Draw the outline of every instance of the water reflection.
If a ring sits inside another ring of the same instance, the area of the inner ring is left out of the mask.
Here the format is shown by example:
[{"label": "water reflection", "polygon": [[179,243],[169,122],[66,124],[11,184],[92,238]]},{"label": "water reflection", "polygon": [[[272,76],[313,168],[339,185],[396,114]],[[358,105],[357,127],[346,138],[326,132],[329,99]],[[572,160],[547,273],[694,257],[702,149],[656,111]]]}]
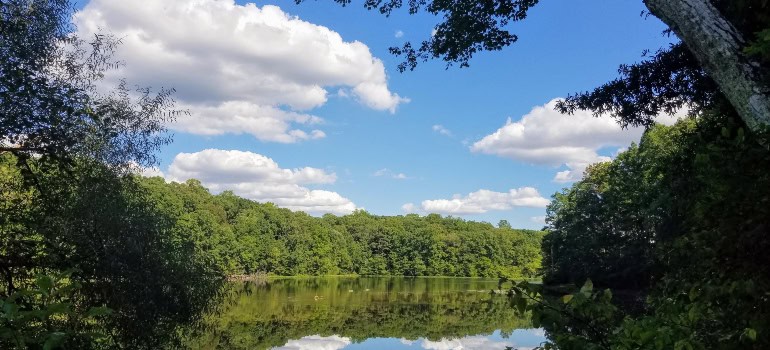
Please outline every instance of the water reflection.
[{"label": "water reflection", "polygon": [[341,337],[336,335],[325,337],[318,335],[304,337],[300,339],[288,341],[286,345],[273,348],[273,350],[329,350],[380,349],[406,349],[449,350],[502,350],[508,347],[520,350],[529,350],[541,344],[545,340],[542,331],[536,330],[516,330],[509,336],[503,337],[499,331],[489,335],[478,335],[459,338],[443,338],[435,341],[423,338],[412,340],[401,338],[380,338],[368,339],[360,343],[353,344],[351,338]]},{"label": "water reflection", "polygon": [[532,348],[544,340],[542,333],[531,329],[529,320],[516,317],[505,297],[489,293],[498,285],[496,280],[453,278],[384,278],[328,278],[282,279],[259,283],[233,284],[218,313],[207,318],[207,331],[189,337],[186,344],[193,349],[271,349],[292,350],[319,349],[324,350],[355,349],[479,349]]}]

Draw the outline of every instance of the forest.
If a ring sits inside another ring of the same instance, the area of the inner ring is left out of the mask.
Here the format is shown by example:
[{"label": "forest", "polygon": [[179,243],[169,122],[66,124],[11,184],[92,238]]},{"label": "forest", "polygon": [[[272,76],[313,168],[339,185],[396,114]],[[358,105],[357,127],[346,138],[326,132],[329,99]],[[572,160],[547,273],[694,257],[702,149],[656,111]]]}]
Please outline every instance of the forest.
[{"label": "forest", "polygon": [[217,268],[229,275],[250,274],[267,274],[283,276],[312,275],[367,275],[497,277],[523,278],[534,277],[540,268],[540,248],[543,232],[513,229],[504,221],[497,227],[490,224],[437,215],[375,216],[362,210],[343,216],[327,214],[320,218],[276,207],[270,203],[259,203],[238,197],[228,191],[213,196],[194,179],[183,183],[167,183],[160,177],[138,179],[150,202],[175,223],[172,230],[191,239],[196,251],[207,255]]}]

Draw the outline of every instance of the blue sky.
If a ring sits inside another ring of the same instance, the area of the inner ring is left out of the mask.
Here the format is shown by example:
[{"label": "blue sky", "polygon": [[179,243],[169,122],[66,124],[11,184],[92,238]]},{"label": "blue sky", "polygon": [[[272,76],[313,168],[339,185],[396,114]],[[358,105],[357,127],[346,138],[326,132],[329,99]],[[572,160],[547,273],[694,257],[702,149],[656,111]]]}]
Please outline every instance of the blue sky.
[{"label": "blue sky", "polygon": [[547,198],[577,178],[587,163],[606,160],[641,135],[641,130],[622,130],[609,119],[594,119],[587,115],[563,118],[544,105],[569,93],[588,90],[616,77],[618,64],[638,62],[644,49],[658,49],[673,40],[662,35],[664,27],[656,18],[639,16],[644,8],[641,1],[544,1],[531,10],[529,18],[510,27],[520,40],[504,51],[476,54],[469,68],[446,68],[443,61],[424,62],[414,72],[397,73],[399,58],[388,54],[388,47],[429,37],[437,19],[425,14],[411,16],[400,10],[389,18],[364,9],[359,1],[344,8],[331,1],[308,1],[298,6],[292,1],[247,2],[226,0],[154,0],[138,3],[115,0],[81,1],[75,20],[81,35],[107,30],[125,39],[119,54],[127,66],[107,77],[108,82],[125,77],[131,84],[174,87],[181,107],[190,110],[193,116],[174,125],[175,143],[162,149],[160,166],[146,172],[164,176],[170,181],[198,177],[214,192],[229,189],[246,197],[312,213],[332,212],[341,214],[358,207],[380,215],[435,212],[494,223],[505,218],[515,227],[541,228]]}]

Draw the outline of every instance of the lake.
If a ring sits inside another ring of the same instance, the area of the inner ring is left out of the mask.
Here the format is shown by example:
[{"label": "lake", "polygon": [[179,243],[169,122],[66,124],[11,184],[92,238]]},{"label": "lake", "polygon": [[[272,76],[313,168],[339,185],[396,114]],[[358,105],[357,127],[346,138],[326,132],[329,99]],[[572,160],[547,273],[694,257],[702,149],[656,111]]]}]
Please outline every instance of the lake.
[{"label": "lake", "polygon": [[294,350],[317,349],[321,350],[386,349],[469,349],[484,350],[512,348],[531,349],[545,340],[542,330],[533,329],[529,320],[515,315],[504,295],[491,295],[490,290],[497,288],[497,280],[489,279],[457,278],[351,277],[272,279],[260,282],[240,282],[231,284],[217,313],[207,318],[205,332],[188,337],[187,344],[193,349],[267,349]]}]

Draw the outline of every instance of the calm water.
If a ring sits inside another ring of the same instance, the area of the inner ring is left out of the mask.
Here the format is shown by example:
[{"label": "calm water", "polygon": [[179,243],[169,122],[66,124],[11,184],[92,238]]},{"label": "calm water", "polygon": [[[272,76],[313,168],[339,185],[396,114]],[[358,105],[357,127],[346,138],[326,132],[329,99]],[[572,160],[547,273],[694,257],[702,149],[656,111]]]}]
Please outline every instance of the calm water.
[{"label": "calm water", "polygon": [[542,332],[531,328],[529,320],[516,317],[504,296],[493,296],[488,291],[497,287],[497,280],[456,278],[338,278],[279,279],[260,283],[243,283],[233,284],[218,314],[207,319],[208,329],[202,334],[190,337],[189,344],[192,349],[277,349],[286,350],[419,349],[504,349],[508,346],[527,350],[545,341]]}]

